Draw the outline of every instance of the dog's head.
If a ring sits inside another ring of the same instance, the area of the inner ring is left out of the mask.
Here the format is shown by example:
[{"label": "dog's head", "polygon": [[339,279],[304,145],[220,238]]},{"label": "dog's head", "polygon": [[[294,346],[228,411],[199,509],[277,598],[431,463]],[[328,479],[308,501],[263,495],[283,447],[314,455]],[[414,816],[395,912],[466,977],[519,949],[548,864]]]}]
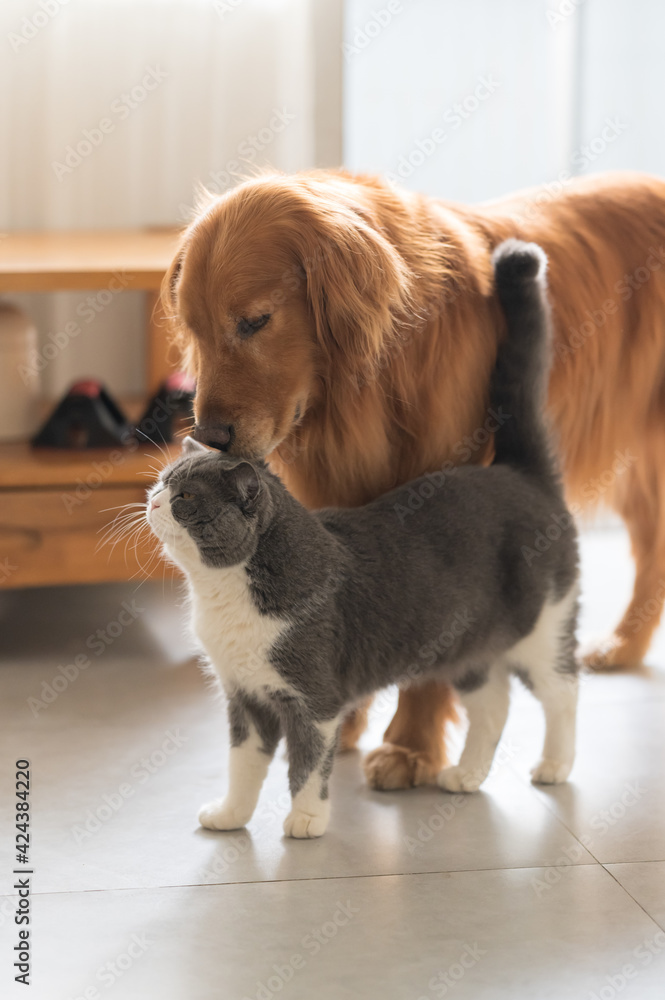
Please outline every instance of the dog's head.
[{"label": "dog's head", "polygon": [[164,280],[162,300],[197,380],[195,410],[197,439],[233,454],[262,457],[274,450],[316,405],[323,405],[330,380],[362,379],[375,367],[394,333],[396,317],[409,309],[409,270],[389,239],[381,232],[370,206],[362,204],[351,183],[338,175],[328,181],[312,174],[295,177],[270,176],[248,181],[205,207],[183,235],[181,246]]}]

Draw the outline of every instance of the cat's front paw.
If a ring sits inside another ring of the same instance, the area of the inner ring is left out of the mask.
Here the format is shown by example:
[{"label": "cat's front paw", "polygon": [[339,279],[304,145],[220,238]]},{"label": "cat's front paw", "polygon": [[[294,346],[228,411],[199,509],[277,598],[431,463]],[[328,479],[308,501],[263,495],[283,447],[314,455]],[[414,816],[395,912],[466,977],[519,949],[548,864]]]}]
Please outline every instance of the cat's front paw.
[{"label": "cat's front paw", "polygon": [[198,819],[201,826],[207,829],[220,831],[237,829],[245,826],[251,817],[246,808],[230,803],[225,799],[218,799],[202,806],[198,815]]},{"label": "cat's front paw", "polygon": [[294,808],[285,819],[283,827],[285,835],[300,839],[321,837],[326,831],[329,819],[330,810],[329,806],[313,813]]},{"label": "cat's front paw", "polygon": [[482,773],[478,770],[474,771],[470,771],[459,765],[443,768],[439,773],[437,779],[437,784],[446,791],[455,793],[462,792],[469,793],[478,791],[486,775]]},{"label": "cat's front paw", "polygon": [[531,778],[532,782],[540,784],[558,784],[566,781],[572,768],[572,762],[566,761],[560,761],[543,758],[539,762],[531,771]]}]

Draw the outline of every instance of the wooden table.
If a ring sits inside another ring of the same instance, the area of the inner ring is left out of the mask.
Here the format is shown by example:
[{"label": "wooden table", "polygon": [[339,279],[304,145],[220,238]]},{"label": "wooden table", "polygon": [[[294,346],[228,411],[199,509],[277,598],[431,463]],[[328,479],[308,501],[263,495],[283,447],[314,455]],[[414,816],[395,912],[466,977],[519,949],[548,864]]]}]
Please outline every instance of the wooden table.
[{"label": "wooden table", "polygon": [[[152,553],[152,544],[139,544],[135,550],[122,544],[95,552],[105,528],[117,511],[106,509],[143,500],[149,466],[163,463],[158,450],[142,445],[134,451],[119,449],[74,451],[31,448],[27,442],[0,444],[0,588],[122,580],[140,574]],[[166,333],[158,302],[159,285],[176,249],[177,232],[157,229],[8,234],[0,240],[0,292],[44,292],[103,289],[119,277],[128,290],[141,290],[146,292],[146,399],[122,402],[131,417],[136,418],[145,401],[178,362],[167,350]],[[158,559],[151,569],[161,575],[164,567]]]}]

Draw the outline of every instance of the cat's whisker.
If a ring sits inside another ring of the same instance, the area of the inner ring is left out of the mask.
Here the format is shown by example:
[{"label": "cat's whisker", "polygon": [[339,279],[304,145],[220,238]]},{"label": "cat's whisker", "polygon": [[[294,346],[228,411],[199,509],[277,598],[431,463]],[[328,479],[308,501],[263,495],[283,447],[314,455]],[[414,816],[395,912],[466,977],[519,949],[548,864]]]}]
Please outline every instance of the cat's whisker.
[{"label": "cat's whisker", "polygon": [[154,440],[148,435],[144,431],[140,430],[139,432],[146,441],[154,447],[156,447],[160,453],[166,465],[170,464],[171,460],[165,447],[158,441]]},{"label": "cat's whisker", "polygon": [[[148,468],[155,472],[159,476],[164,469],[171,462],[166,461],[164,465],[159,469],[153,464],[149,464]],[[149,459],[153,459],[154,455],[148,453],[144,453],[144,457]]]},{"label": "cat's whisker", "polygon": [[126,539],[124,547],[123,554],[125,565],[128,565],[128,550],[134,552],[135,561],[140,564],[137,550],[137,546],[141,538],[142,532],[144,527],[148,526],[140,525],[134,529]]},{"label": "cat's whisker", "polygon": [[135,561],[137,562],[139,568],[130,576],[130,581],[142,572],[144,580],[149,578],[153,567],[159,557],[160,548],[157,540],[151,532],[151,536],[156,543],[150,553],[146,564],[143,564],[138,553],[138,544],[144,540],[139,532],[131,550],[134,554]]},{"label": "cat's whisker", "polygon": [[139,510],[136,510],[124,513],[119,513],[110,523],[99,528],[97,533],[105,532],[102,541],[108,536],[112,535],[117,531],[121,531],[128,523],[136,523],[144,517],[143,511]]},{"label": "cat's whisker", "polygon": [[134,501],[136,502],[130,502],[101,509],[100,513],[113,511],[114,510],[127,510],[128,508],[141,507],[145,507],[145,502]]},{"label": "cat's whisker", "polygon": [[138,525],[145,523],[143,513],[135,511],[125,516],[119,515],[120,519],[116,518],[107,528],[106,532],[98,542],[95,552],[97,552],[104,546],[112,543],[108,558],[110,559],[117,544]]},{"label": "cat's whisker", "polygon": [[132,521],[124,524],[114,525],[98,540],[95,552],[98,552],[102,547],[117,541],[130,531],[135,525],[137,521]]},{"label": "cat's whisker", "polygon": [[150,578],[150,574],[155,560],[159,559],[161,552],[161,547],[158,539],[154,538],[155,544],[149,558],[146,566],[134,572],[130,577],[130,581],[139,576],[141,571],[143,573],[143,577],[137,585],[134,591],[135,592]]}]

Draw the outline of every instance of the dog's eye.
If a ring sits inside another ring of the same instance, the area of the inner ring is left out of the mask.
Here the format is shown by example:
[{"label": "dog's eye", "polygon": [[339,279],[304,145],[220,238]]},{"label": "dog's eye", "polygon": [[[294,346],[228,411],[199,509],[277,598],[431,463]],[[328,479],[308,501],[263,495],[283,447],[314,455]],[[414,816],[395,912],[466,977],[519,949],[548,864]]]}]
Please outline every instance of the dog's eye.
[{"label": "dog's eye", "polygon": [[195,498],[195,494],[188,492],[184,492],[184,491],[179,494],[178,493],[178,497],[188,500],[194,499]]},{"label": "dog's eye", "polygon": [[243,339],[247,339],[264,327],[271,318],[271,314],[266,314],[254,319],[241,318],[237,323],[237,334]]}]

